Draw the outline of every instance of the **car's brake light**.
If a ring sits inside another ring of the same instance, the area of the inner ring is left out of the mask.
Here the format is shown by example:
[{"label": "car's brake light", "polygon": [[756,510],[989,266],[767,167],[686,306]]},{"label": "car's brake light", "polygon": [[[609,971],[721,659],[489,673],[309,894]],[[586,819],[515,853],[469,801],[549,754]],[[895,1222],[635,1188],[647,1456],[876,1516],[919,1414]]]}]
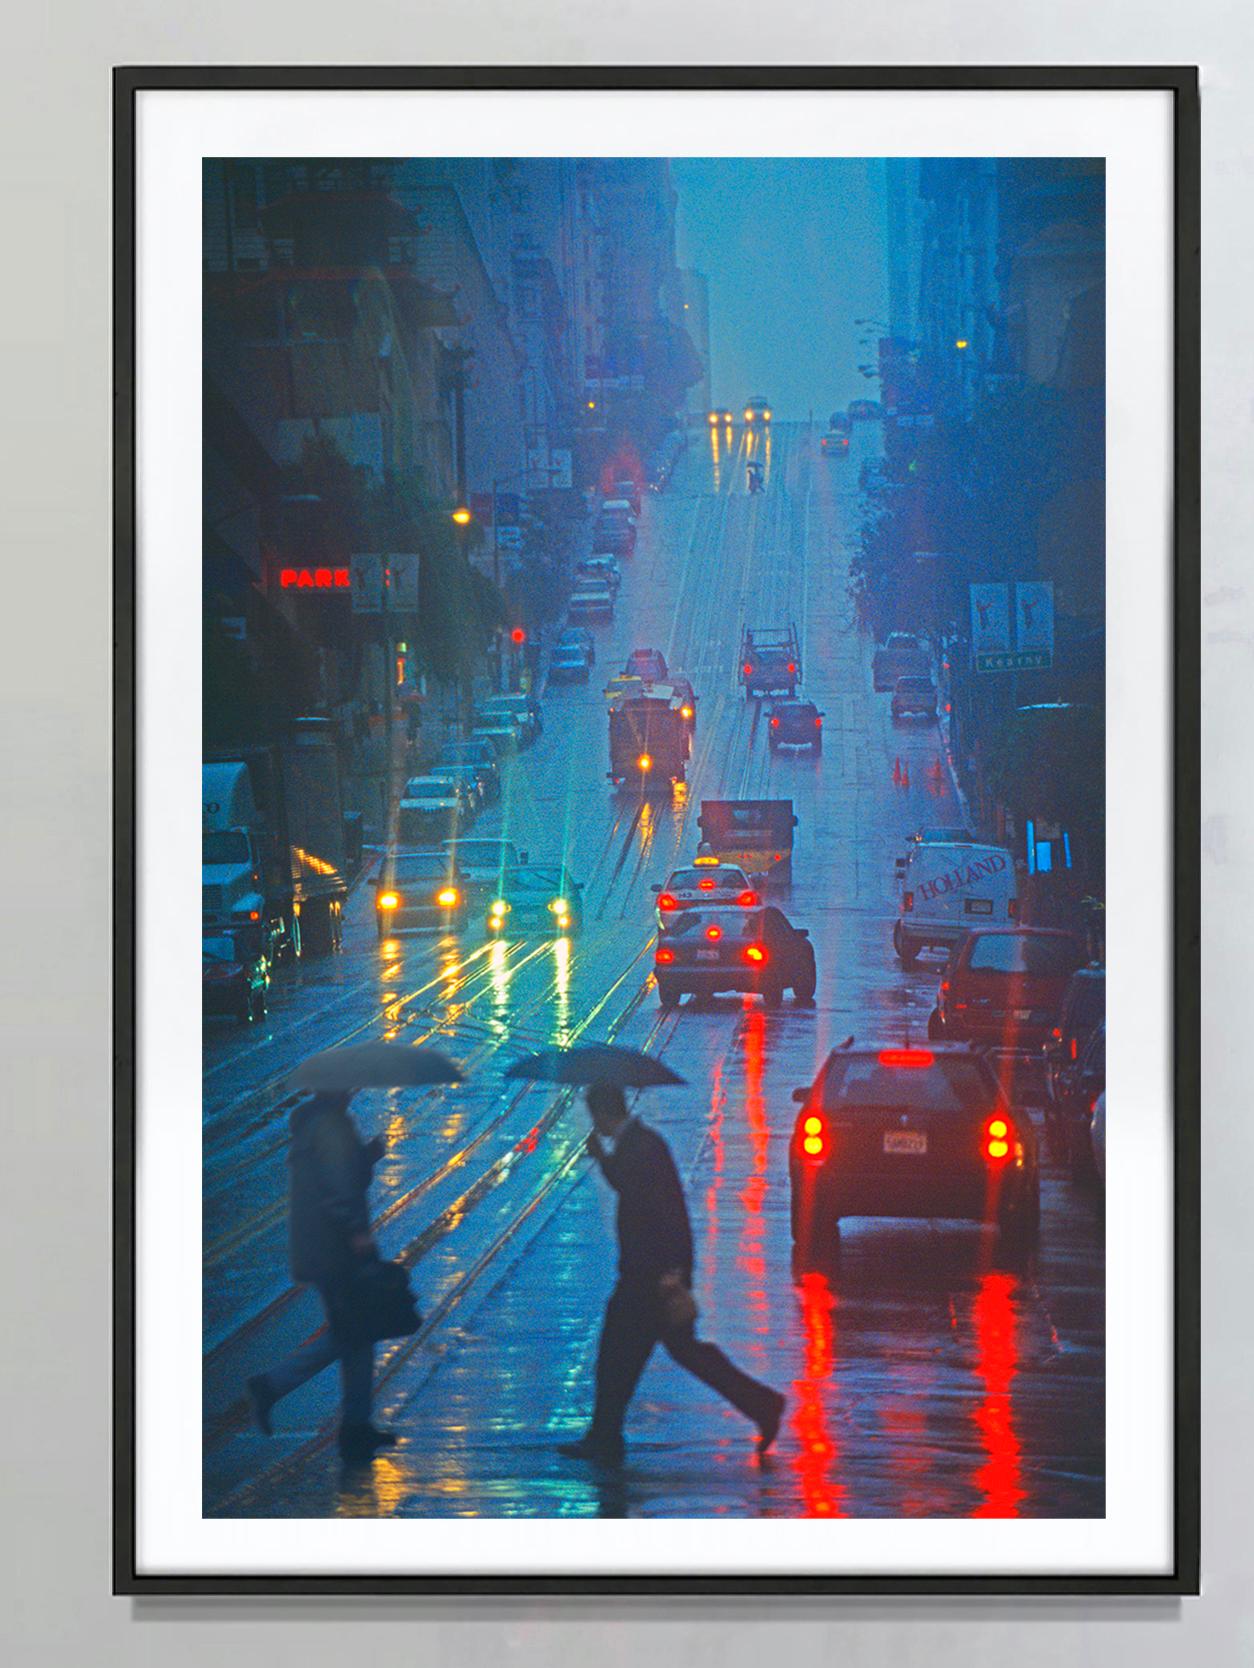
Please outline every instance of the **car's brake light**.
[{"label": "car's brake light", "polygon": [[712,878],[707,878],[699,881],[699,889],[708,891],[716,889],[716,881]]},{"label": "car's brake light", "polygon": [[821,728],[822,724],[822,720],[821,716],[816,716],[814,722],[816,728]]},{"label": "car's brake light", "polygon": [[400,896],[393,891],[386,891],[379,894],[377,898],[377,906],[380,910],[387,911],[395,910],[400,906],[401,900]]},{"label": "car's brake light", "polygon": [[791,674],[796,672],[797,668],[796,663],[790,661],[787,665],[787,671]]},{"label": "car's brake light", "polygon": [[913,908],[913,890],[908,890],[903,893],[903,898],[902,902],[903,912],[912,912]]},{"label": "car's brake light", "polygon": [[669,910],[679,908],[678,900],[671,894],[663,892],[657,897],[657,905],[660,910]]},{"label": "car's brake light", "polygon": [[656,949],[655,956],[655,964],[668,965],[674,963],[675,959],[675,954],[672,948],[660,946]]},{"label": "car's brake light", "polygon": [[694,708],[688,704],[681,707],[681,716],[686,720],[691,720],[694,716]]},{"label": "car's brake light", "polygon": [[778,862],[782,861],[783,854],[780,852],[776,852],[774,855],[774,862],[778,863]]},{"label": "car's brake light", "polygon": [[1011,1148],[1010,1138],[1012,1134],[1011,1126],[1004,1116],[997,1114],[986,1120],[983,1131],[983,1148],[986,1159],[999,1164],[1008,1158]]},{"label": "car's brake light", "polygon": [[1063,1034],[1061,1027],[1056,1026],[1052,1029],[1051,1034],[1052,1038],[1056,1041],[1061,1041]]},{"label": "car's brake light", "polygon": [[878,1052],[878,1063],[887,1068],[924,1069],[933,1066],[935,1059],[934,1054],[928,1050],[904,1049],[889,1049]]},{"label": "car's brake light", "polygon": [[745,663],[743,667],[743,674],[747,677],[751,675],[754,669],[751,663]]},{"label": "car's brake light", "polygon": [[770,726],[776,729],[780,727],[780,720],[777,716],[770,719]]},{"label": "car's brake light", "polygon": [[942,993],[947,993],[951,987],[949,979],[942,979],[940,982],[939,988]]},{"label": "car's brake light", "polygon": [[755,965],[764,965],[768,959],[768,953],[764,946],[751,944],[744,947],[743,956],[746,961]]},{"label": "car's brake light", "polygon": [[823,1156],[826,1146],[826,1130],[823,1119],[815,1113],[809,1113],[802,1120],[802,1150],[810,1159],[817,1159]]},{"label": "car's brake light", "polygon": [[739,906],[747,908],[754,908],[759,906],[761,902],[760,895],[750,889],[741,893],[736,901]]},{"label": "car's brake light", "polygon": [[722,929],[717,925],[710,925],[705,930],[705,935],[708,940],[713,941],[718,941],[722,936]]},{"label": "car's brake light", "polygon": [[1070,1043],[1070,1055],[1072,1062],[1076,1061],[1078,1054],[1078,1039],[1072,1036]]}]

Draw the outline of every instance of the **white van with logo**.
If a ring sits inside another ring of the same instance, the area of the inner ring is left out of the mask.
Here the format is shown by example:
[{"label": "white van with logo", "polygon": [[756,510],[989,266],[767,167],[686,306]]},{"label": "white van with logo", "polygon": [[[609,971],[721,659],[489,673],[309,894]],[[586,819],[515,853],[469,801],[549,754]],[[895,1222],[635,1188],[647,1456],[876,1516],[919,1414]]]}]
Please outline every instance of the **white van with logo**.
[{"label": "white van with logo", "polygon": [[913,847],[902,869],[900,911],[893,935],[894,946],[903,967],[912,968],[922,948],[952,948],[967,930],[982,926],[1006,924],[1017,919],[1018,908],[1016,871],[1011,851],[991,845],[959,843],[920,843]]}]

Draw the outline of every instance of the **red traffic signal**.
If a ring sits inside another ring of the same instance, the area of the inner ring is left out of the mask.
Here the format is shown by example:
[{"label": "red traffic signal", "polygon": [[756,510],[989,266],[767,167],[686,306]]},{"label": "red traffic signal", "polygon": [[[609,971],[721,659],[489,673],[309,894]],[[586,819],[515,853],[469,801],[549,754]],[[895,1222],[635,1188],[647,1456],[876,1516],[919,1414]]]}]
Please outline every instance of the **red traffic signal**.
[{"label": "red traffic signal", "polygon": [[524,628],[517,626],[510,631],[510,638],[512,643],[520,646],[525,643],[527,634]]}]

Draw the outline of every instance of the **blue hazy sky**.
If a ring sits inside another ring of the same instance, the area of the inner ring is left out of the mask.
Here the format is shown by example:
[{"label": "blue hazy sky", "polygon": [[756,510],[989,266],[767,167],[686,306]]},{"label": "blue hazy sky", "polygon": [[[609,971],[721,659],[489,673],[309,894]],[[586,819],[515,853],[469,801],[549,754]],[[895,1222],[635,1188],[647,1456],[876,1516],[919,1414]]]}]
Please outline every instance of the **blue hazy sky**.
[{"label": "blue hazy sky", "polygon": [[678,244],[680,263],[705,273],[710,284],[711,398],[720,405],[740,406],[751,393],[763,393],[782,418],[823,417],[861,394],[876,398],[879,388],[859,375],[857,365],[867,360],[854,319],[885,317],[883,164],[860,159],[680,158],[671,163],[678,197]]}]

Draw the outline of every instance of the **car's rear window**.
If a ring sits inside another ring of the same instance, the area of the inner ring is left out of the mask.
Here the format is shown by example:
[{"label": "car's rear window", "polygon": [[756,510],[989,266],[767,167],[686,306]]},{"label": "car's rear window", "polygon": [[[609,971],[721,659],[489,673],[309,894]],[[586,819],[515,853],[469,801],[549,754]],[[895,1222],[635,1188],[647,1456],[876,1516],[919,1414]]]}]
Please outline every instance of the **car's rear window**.
[{"label": "car's rear window", "polygon": [[682,911],[670,929],[668,936],[701,936],[707,927],[716,926],[721,929],[722,936],[731,939],[758,940],[761,935],[761,916],[756,912],[742,913],[737,910],[720,909],[716,911],[694,910]]},{"label": "car's rear window", "polygon": [[673,872],[668,883],[667,890],[700,890],[705,882],[713,882],[713,890],[743,890],[747,883],[741,871],[732,869],[724,869],[707,866],[677,870]]},{"label": "car's rear window", "polygon": [[875,1114],[889,1108],[938,1112],[966,1110],[987,1105],[995,1094],[976,1060],[953,1055],[933,1055],[931,1065],[895,1066],[883,1063],[880,1052],[875,1054],[832,1057],[822,1087],[822,1105],[833,1113],[846,1114],[864,1110]]},{"label": "car's rear window", "polygon": [[516,868],[506,872],[505,879],[506,889],[514,893],[531,893],[538,892],[550,895],[556,892],[561,883],[560,870],[545,868]]},{"label": "car's rear window", "polygon": [[1078,942],[1071,939],[1009,934],[985,934],[978,937],[972,947],[967,965],[971,971],[1042,976],[1062,976],[1073,972],[1081,956]]}]

